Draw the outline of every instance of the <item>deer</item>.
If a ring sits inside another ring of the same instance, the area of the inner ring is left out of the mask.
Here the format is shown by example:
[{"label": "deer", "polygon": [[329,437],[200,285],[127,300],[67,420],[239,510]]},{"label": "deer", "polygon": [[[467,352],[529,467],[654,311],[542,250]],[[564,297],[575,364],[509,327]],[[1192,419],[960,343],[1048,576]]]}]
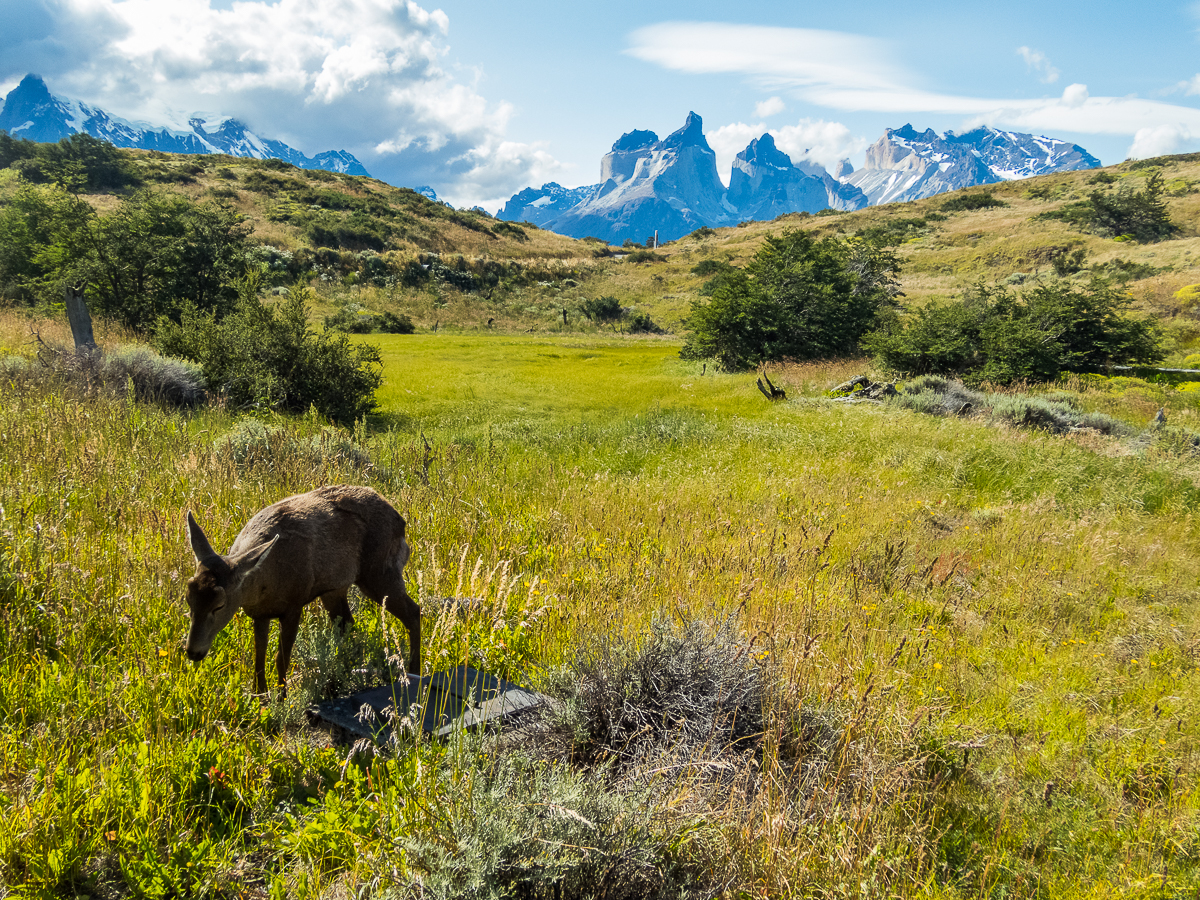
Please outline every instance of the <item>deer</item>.
[{"label": "deer", "polygon": [[197,663],[207,655],[215,638],[241,609],[252,619],[254,632],[256,693],[267,694],[266,655],[271,619],[280,620],[276,666],[281,695],[286,693],[285,680],[304,607],[319,597],[334,627],[351,628],[353,619],[347,596],[351,585],[357,585],[363,594],[399,619],[409,634],[408,670],[420,676],[421,609],[407,592],[402,572],[410,557],[405,521],[387,500],[371,488],[358,486],[328,486],[286,498],[259,511],[246,523],[226,555],[216,553],[189,509],[187,516],[188,534],[198,567],[186,587],[191,620],[185,648],[188,658]]}]

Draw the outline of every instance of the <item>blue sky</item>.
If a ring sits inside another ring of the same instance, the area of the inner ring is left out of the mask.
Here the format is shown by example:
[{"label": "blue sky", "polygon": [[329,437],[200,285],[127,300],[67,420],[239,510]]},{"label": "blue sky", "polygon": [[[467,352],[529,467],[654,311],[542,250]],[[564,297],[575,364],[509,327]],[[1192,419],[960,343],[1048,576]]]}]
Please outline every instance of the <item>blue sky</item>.
[{"label": "blue sky", "polygon": [[1134,156],[1200,150],[1200,3],[1076,4],[1014,0],[1001,4],[924,5],[869,2],[849,4],[688,2],[573,4],[543,0],[454,0],[420,4],[406,0],[0,0],[0,88],[6,91],[27,71],[42,74],[55,93],[91,102],[132,120],[181,123],[193,112],[238,116],[265,136],[286,140],[307,153],[342,147],[355,153],[374,174],[396,184],[429,184],[457,205],[497,207],[517,189],[552,179],[571,187],[596,181],[600,157],[622,133],[637,128],[668,134],[693,110],[702,116],[724,180],[733,154],[766,130],[785,151],[831,165],[844,156],[861,165],[864,149],[890,126],[962,130],[982,123],[1073,140],[1109,164]]}]

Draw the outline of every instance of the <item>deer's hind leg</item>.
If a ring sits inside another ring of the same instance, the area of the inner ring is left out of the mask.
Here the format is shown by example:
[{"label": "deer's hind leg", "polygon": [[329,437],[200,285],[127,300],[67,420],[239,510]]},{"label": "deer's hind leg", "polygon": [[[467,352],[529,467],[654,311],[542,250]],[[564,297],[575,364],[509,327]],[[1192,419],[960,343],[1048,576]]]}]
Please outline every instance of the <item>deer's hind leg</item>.
[{"label": "deer's hind leg", "polygon": [[349,587],[321,595],[320,599],[329,616],[331,623],[347,632],[353,625],[353,617],[348,600]]},{"label": "deer's hind leg", "polygon": [[363,576],[358,585],[365,595],[375,602],[380,604],[390,613],[402,622],[409,634],[410,644],[407,666],[409,672],[420,675],[421,669],[420,647],[421,637],[421,619],[420,606],[409,596],[404,583],[401,564],[388,566],[376,577]]}]

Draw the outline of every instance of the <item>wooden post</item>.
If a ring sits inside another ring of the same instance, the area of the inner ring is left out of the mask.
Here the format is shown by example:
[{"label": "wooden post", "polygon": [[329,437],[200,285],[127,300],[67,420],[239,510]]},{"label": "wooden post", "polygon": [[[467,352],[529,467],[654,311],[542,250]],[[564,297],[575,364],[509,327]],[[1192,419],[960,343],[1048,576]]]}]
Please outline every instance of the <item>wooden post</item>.
[{"label": "wooden post", "polygon": [[93,334],[92,322],[84,298],[84,290],[82,286],[67,285],[65,291],[65,301],[67,316],[73,335],[76,351],[93,351],[97,349]]}]

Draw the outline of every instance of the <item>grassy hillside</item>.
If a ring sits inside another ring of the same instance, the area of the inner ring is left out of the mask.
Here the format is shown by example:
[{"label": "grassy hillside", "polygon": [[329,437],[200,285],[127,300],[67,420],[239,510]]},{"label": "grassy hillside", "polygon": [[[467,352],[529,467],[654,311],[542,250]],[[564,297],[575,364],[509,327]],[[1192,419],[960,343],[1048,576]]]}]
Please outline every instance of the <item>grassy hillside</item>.
[{"label": "grassy hillside", "polygon": [[[219,156],[187,157],[128,150],[127,155],[144,184],[234,206],[253,225],[252,239],[264,247],[258,257],[273,283],[284,287],[303,269],[316,277],[319,317],[354,303],[365,311],[407,313],[420,327],[594,333],[600,329],[581,312],[585,301],[608,295],[677,333],[705,281],[690,270],[704,258],[743,264],[753,256],[765,235],[796,227],[822,234],[887,234],[898,242],[905,304],[951,298],[975,280],[1020,286],[1050,273],[1055,256],[1082,251],[1077,280],[1099,273],[1125,284],[1143,309],[1167,324],[1169,363],[1178,363],[1197,347],[1196,296],[1178,291],[1200,282],[1200,158],[1185,155],[994,185],[909,203],[817,216],[796,215],[688,236],[661,248],[650,261],[632,262],[619,250],[591,240],[575,241],[525,224],[500,222],[477,212],[461,212],[375,180],[291,168],[278,163]],[[1099,237],[1047,216],[1085,198],[1094,190],[1140,189],[1150,171],[1163,172],[1169,211],[1180,229],[1172,240],[1148,244]],[[986,191],[1004,206],[945,213],[941,207],[958,196]],[[436,263],[433,276],[407,277],[408,266]],[[112,194],[98,193],[87,198],[102,210],[119,202]],[[14,190],[15,172],[0,169],[0,194]]]}]

